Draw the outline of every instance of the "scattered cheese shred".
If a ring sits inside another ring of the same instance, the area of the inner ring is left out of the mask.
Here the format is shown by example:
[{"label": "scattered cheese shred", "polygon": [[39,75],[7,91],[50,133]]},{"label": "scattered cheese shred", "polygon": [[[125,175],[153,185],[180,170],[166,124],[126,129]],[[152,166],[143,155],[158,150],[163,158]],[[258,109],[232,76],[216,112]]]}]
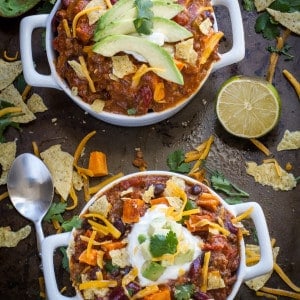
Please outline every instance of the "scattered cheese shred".
[{"label": "scattered cheese shred", "polygon": [[93,243],[95,239],[97,232],[98,231],[93,231],[89,239],[87,247],[87,256],[90,256],[91,255],[91,251],[93,246]]},{"label": "scattered cheese shred", "polygon": [[108,231],[107,227],[92,220],[88,220],[88,223],[92,226],[93,230],[95,230],[105,235],[108,235],[109,233],[109,229]]},{"label": "scattered cheese shred", "polygon": [[300,293],[300,287],[296,286],[285,273],[279,265],[275,262],[273,267],[274,269],[280,277],[289,287],[295,291],[295,292]]},{"label": "scattered cheese shred", "polygon": [[18,58],[19,53],[17,50],[14,56],[11,56],[13,57],[7,55],[7,51],[5,49],[3,55],[3,56],[6,61],[12,62],[17,60]]},{"label": "scattered cheese shred", "polygon": [[23,91],[21,95],[21,96],[24,101],[27,97],[31,89],[31,86],[30,85],[26,85],[26,86]]},{"label": "scattered cheese shred", "polygon": [[259,291],[256,291],[256,295],[260,297],[265,297],[269,299],[273,299],[277,300],[278,299],[277,296],[267,293]]},{"label": "scattered cheese shred", "polygon": [[134,281],[138,274],[138,270],[137,268],[133,268],[128,272],[130,273],[125,274],[122,279],[122,286],[124,291],[127,295],[129,298],[130,296],[126,287],[129,283]]},{"label": "scattered cheese shred", "polygon": [[5,193],[4,191],[1,195],[0,193],[0,201],[4,200],[5,198],[9,197],[9,195],[7,191]]},{"label": "scattered cheese shred", "polygon": [[38,146],[36,142],[34,140],[32,143],[33,151],[34,155],[38,157],[40,157],[40,154]]},{"label": "scattered cheese shred", "polygon": [[111,8],[112,6],[112,4],[110,0],[105,0],[105,2],[108,8]]},{"label": "scattered cheese shred", "polygon": [[210,251],[206,252],[205,251],[204,257],[204,261],[202,269],[202,281],[200,289],[202,292],[206,292],[207,291],[208,273],[208,269],[211,253]]},{"label": "scattered cheese shred", "polygon": [[282,173],[281,168],[277,160],[273,158],[274,159],[267,159],[262,162],[267,163],[273,163],[277,174],[280,178],[282,175]]},{"label": "scattered cheese shred", "polygon": [[288,70],[284,69],[283,72],[284,75],[288,80],[291,84],[295,90],[300,100],[300,83]]},{"label": "scattered cheese shred", "polygon": [[78,198],[77,196],[73,185],[72,184],[70,190],[69,194],[72,200],[73,200],[73,204],[70,206],[66,207],[66,210],[72,210],[76,208],[78,204]]},{"label": "scattered cheese shred", "polygon": [[94,83],[91,78],[89,73],[83,56],[79,56],[79,61],[81,65],[83,71],[88,82],[90,89],[94,94],[96,91],[94,84]]},{"label": "scattered cheese shred", "polygon": [[199,228],[203,227],[208,226],[214,229],[216,229],[220,232],[224,234],[226,236],[227,236],[231,233],[229,231],[216,223],[212,222],[210,222],[210,221],[206,219],[203,219],[201,220],[194,225],[197,227],[201,227]]},{"label": "scattered cheese shred", "polygon": [[267,156],[270,156],[272,153],[271,152],[263,143],[256,139],[252,138],[249,140],[261,151]]},{"label": "scattered cheese shred", "polygon": [[94,6],[96,7],[91,7],[83,10],[77,13],[74,18],[73,20],[72,27],[73,36],[75,39],[76,35],[76,28],[79,18],[86,14],[87,14],[93,11],[100,10],[103,8],[100,6]]},{"label": "scattered cheese shred", "polygon": [[281,296],[288,297],[292,299],[300,299],[300,294],[298,293],[293,292],[285,290],[280,289],[276,289],[267,287],[262,287],[260,290],[260,291],[272,294]]},{"label": "scattered cheese shred", "polygon": [[244,219],[248,218],[251,214],[252,213],[254,208],[252,207],[251,207],[248,209],[243,213],[236,217],[231,219],[232,223],[237,223]]},{"label": "scattered cheese shred", "polygon": [[119,173],[118,173],[104,180],[97,185],[89,188],[89,193],[90,195],[94,194],[100,190],[102,188],[113,181],[125,175],[121,172]]},{"label": "scattered cheese shred", "polygon": [[22,112],[22,108],[20,107],[5,107],[7,108],[0,109],[0,117],[3,117],[4,115],[16,113]]},{"label": "scattered cheese shred", "polygon": [[160,82],[155,85],[154,93],[153,97],[154,101],[159,102],[157,103],[166,102],[164,101],[165,95],[165,90],[164,83],[162,82]]},{"label": "scattered cheese shred", "polygon": [[151,286],[147,286],[141,290],[139,291],[131,297],[132,300],[136,299],[140,299],[152,294],[153,294],[159,291],[159,287],[157,285],[153,285]]}]

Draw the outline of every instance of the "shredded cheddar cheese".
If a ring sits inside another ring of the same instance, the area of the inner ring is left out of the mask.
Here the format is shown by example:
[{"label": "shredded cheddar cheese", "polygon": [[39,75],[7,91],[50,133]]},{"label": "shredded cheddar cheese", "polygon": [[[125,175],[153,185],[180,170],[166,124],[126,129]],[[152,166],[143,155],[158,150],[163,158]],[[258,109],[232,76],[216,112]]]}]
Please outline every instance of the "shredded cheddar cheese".
[{"label": "shredded cheddar cheese", "polygon": [[136,299],[140,299],[152,294],[153,294],[159,291],[159,287],[156,285],[151,285],[153,286],[148,286],[143,289],[139,291],[131,297],[132,300]]},{"label": "shredded cheddar cheese", "polygon": [[91,254],[91,250],[93,246],[93,242],[95,239],[97,232],[98,231],[93,231],[89,239],[87,247],[87,256],[90,256]]},{"label": "shredded cheddar cheese", "polygon": [[78,203],[78,198],[77,196],[73,185],[71,185],[70,193],[69,193],[72,200],[73,200],[73,204],[70,206],[66,207],[66,210],[72,210],[77,207]]},{"label": "shredded cheddar cheese", "polygon": [[37,143],[34,141],[32,143],[33,151],[34,155],[38,157],[40,157],[40,154]]},{"label": "shredded cheddar cheese", "polygon": [[74,18],[72,23],[72,27],[73,37],[76,38],[76,28],[79,18],[86,14],[87,14],[93,11],[100,10],[103,8],[100,6],[94,6],[96,7],[91,7],[83,10],[77,13]]},{"label": "shredded cheddar cheese", "polygon": [[214,49],[217,45],[224,34],[222,34],[224,33],[219,31],[214,33],[209,36],[205,44],[206,44],[203,52],[200,59],[200,64],[205,64],[207,60],[210,56]]},{"label": "shredded cheddar cheese", "polygon": [[261,151],[267,156],[270,156],[272,153],[271,152],[263,143],[256,139],[252,138],[249,140]]},{"label": "shredded cheddar cheese", "polygon": [[236,217],[231,220],[233,224],[234,223],[237,223],[244,219],[248,218],[251,214],[252,213],[254,208],[252,207],[251,207],[248,209],[243,213]]},{"label": "shredded cheddar cheese", "polygon": [[276,272],[280,277],[289,287],[295,291],[295,292],[300,293],[300,287],[296,286],[285,273],[279,265],[275,262],[273,267]]},{"label": "shredded cheddar cheese", "polygon": [[92,220],[88,220],[88,223],[92,226],[93,230],[95,230],[105,235],[108,235],[109,234],[109,230],[106,228],[107,227],[103,225],[96,222]]},{"label": "shredded cheddar cheese", "polygon": [[83,72],[84,73],[89,85],[90,90],[94,93],[96,92],[96,90],[94,84],[94,83],[91,78],[88,70],[83,56],[79,56],[79,61],[82,68]]},{"label": "shredded cheddar cheese", "polygon": [[96,193],[97,192],[106,185],[115,180],[125,175],[121,172],[119,173],[118,173],[104,180],[97,185],[89,188],[89,194],[91,195]]},{"label": "shredded cheddar cheese", "polygon": [[117,281],[113,280],[90,280],[92,281],[87,281],[80,284],[79,285],[79,290],[83,290],[93,288],[101,288],[112,287],[116,287],[117,285]]},{"label": "shredded cheddar cheese", "polygon": [[200,290],[203,292],[206,292],[207,290],[208,273],[208,269],[211,253],[210,251],[206,252],[205,251],[204,257],[204,261],[202,269],[202,276],[203,280],[201,284]]},{"label": "shredded cheddar cheese", "polygon": [[111,8],[112,6],[112,4],[110,0],[105,0],[105,2],[108,8]]},{"label": "shredded cheddar cheese", "polygon": [[262,287],[260,290],[260,291],[276,295],[281,296],[287,297],[293,299],[300,299],[300,293],[297,293],[285,290],[280,289],[276,289],[267,287]]},{"label": "shredded cheddar cheese", "polygon": [[141,79],[143,75],[147,73],[147,72],[154,71],[162,71],[161,69],[152,67],[148,67],[147,65],[143,64],[141,66],[136,72],[133,76],[132,79],[132,87],[136,87],[138,86]]},{"label": "shredded cheddar cheese", "polygon": [[8,191],[6,191],[7,192],[3,192],[1,195],[0,193],[0,201],[4,200],[4,199],[9,197]]},{"label": "shredded cheddar cheese", "polygon": [[26,86],[21,95],[21,96],[23,100],[24,101],[27,97],[31,89],[31,86],[30,85],[26,85]]},{"label": "shredded cheddar cheese", "polygon": [[20,107],[7,107],[0,110],[0,117],[3,117],[4,115],[16,113],[22,112],[22,108]]},{"label": "shredded cheddar cheese", "polygon": [[267,163],[274,163],[274,166],[276,170],[277,175],[280,177],[282,176],[281,168],[277,160],[273,158],[271,159],[267,159],[262,162]]},{"label": "shredded cheddar cheese", "polygon": [[291,84],[295,90],[299,98],[300,98],[300,83],[288,70],[284,69],[283,72],[284,75],[288,80]]}]

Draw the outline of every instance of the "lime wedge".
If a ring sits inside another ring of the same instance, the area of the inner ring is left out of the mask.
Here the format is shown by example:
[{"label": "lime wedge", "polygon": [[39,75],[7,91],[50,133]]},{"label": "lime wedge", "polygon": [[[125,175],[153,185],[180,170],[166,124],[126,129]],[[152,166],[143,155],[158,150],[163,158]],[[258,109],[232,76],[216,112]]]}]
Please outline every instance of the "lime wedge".
[{"label": "lime wedge", "polygon": [[224,129],[233,135],[244,138],[258,138],[268,133],[275,127],[279,120],[281,109],[281,99],[275,87],[271,84],[263,79],[244,76],[234,76],[224,82],[218,92],[217,97],[216,110],[217,116]]}]

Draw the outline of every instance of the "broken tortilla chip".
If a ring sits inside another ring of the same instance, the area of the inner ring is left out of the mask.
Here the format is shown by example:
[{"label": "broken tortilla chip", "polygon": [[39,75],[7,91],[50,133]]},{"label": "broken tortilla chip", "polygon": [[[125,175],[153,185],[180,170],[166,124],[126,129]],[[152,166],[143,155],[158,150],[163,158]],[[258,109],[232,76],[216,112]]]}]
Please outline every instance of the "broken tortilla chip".
[{"label": "broken tortilla chip", "polygon": [[17,149],[16,142],[14,141],[12,142],[0,143],[0,154],[1,152],[0,159],[0,163],[2,170],[2,171],[0,175],[0,185],[6,184],[7,183],[7,179],[8,173],[13,162],[16,156],[16,147]]},{"label": "broken tortilla chip", "polygon": [[286,130],[282,139],[277,146],[277,151],[290,150],[295,150],[300,148],[300,131],[295,131],[291,132],[288,130]]},{"label": "broken tortilla chip", "polygon": [[22,65],[21,61],[7,62],[2,59],[0,59],[0,90],[4,89],[5,88],[11,84],[16,78],[16,77],[22,73]]},{"label": "broken tortilla chip", "polygon": [[27,104],[27,106],[31,112],[35,114],[35,113],[42,112],[46,111],[48,109],[44,103],[42,97],[35,93],[28,99]]},{"label": "broken tortilla chip", "polygon": [[55,189],[58,194],[65,200],[68,198],[70,190],[72,185],[73,171],[73,156],[67,152],[61,151],[61,145],[57,144],[52,146],[46,150],[40,153],[42,159],[49,169],[52,176]]},{"label": "broken tortilla chip", "polygon": [[12,104],[17,107],[21,107],[22,111],[19,116],[15,116],[10,119],[13,121],[19,123],[27,123],[31,121],[36,119],[35,115],[31,112],[23,100],[21,95],[17,89],[11,84],[12,85],[10,85],[0,92],[0,98]]},{"label": "broken tortilla chip", "polygon": [[262,163],[261,165],[257,165],[257,163],[251,161],[246,163],[247,166],[246,169],[247,174],[254,176],[255,181],[265,186],[266,185],[273,187],[274,190],[279,190],[286,191],[291,190],[296,187],[297,181],[293,174],[287,172],[279,166],[281,175],[279,175],[274,164],[272,163]]},{"label": "broken tortilla chip", "polygon": [[300,12],[298,11],[290,13],[282,12],[268,8],[267,9],[268,13],[278,22],[282,25],[290,30],[295,33],[299,35],[300,35]]},{"label": "broken tortilla chip", "polygon": [[[273,268],[271,271],[266,274],[256,277],[250,280],[245,281],[245,283],[249,288],[254,290],[257,291],[263,287],[267,282],[271,276],[273,272]],[[272,250],[273,257],[273,261],[276,262],[277,257],[279,253],[280,248],[278,247],[274,247]],[[256,247],[258,253],[260,253],[258,245],[251,245],[247,244],[246,246],[246,250],[248,245],[251,246],[251,249],[252,247],[254,252]]]},{"label": "broken tortilla chip", "polygon": [[276,0],[254,0],[254,3],[257,11],[260,12],[264,10],[268,7],[269,7],[270,4]]},{"label": "broken tortilla chip", "polygon": [[26,225],[26,226],[22,228],[15,232],[11,230],[12,229],[8,226],[6,227],[0,227],[0,247],[16,247],[19,242],[27,237],[28,237],[31,232],[31,227],[30,225]]}]

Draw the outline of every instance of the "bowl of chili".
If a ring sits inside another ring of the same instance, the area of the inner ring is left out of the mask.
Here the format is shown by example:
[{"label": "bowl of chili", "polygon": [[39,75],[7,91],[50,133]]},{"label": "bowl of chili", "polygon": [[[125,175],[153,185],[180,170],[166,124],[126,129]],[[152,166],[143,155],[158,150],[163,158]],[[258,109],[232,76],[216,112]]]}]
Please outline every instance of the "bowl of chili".
[{"label": "bowl of chili", "polygon": [[[200,2],[192,0],[185,3],[181,1],[119,0],[118,5],[125,4],[118,12],[110,13],[116,5],[104,9],[105,13],[97,17],[96,21],[90,21],[92,14],[101,12],[101,6],[97,6],[97,0],[87,1],[57,1],[50,15],[36,15],[23,18],[20,25],[20,40],[21,56],[25,80],[32,86],[48,87],[62,90],[80,107],[94,117],[111,124],[122,126],[141,126],[153,124],[169,118],[184,108],[198,92],[212,72],[243,59],[245,51],[243,25],[238,1],[218,0]],[[32,54],[32,35],[34,30],[40,27],[46,28],[46,51],[51,72],[51,75],[43,75],[36,71]],[[220,55],[217,48],[224,33],[218,31],[214,11],[215,5],[228,8],[232,31],[232,49]],[[137,20],[143,25],[148,22],[141,18],[129,19],[128,14],[139,9],[136,3],[147,1],[153,11],[148,10],[150,25],[146,29],[150,28],[151,34],[146,34],[134,24]],[[126,15],[126,6],[131,1],[132,2]]]},{"label": "bowl of chili", "polygon": [[[180,294],[184,291],[189,293],[189,299],[234,299],[243,281],[265,274],[273,268],[272,250],[266,221],[261,207],[255,202],[251,202],[233,205],[228,204],[207,186],[187,176],[165,171],[145,171],[127,175],[105,186],[86,204],[81,213],[82,225],[70,233],[64,233],[46,237],[42,245],[42,258],[46,287],[49,299],[69,299],[61,295],[57,287],[54,269],[53,257],[56,248],[68,245],[67,253],[69,258],[70,276],[73,285],[77,291],[75,299],[153,299],[181,299]],[[255,227],[261,251],[260,261],[255,265],[247,266],[245,259],[245,248],[242,231],[244,227],[241,221],[245,216],[251,218]]]}]

